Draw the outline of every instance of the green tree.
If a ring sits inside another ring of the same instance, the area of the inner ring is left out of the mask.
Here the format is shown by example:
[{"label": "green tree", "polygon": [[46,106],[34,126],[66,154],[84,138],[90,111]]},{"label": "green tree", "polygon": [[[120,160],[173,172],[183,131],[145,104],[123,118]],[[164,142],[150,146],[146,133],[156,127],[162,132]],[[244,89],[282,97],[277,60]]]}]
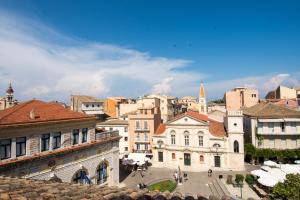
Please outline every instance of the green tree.
[{"label": "green tree", "polygon": [[286,180],[282,183],[277,183],[274,187],[270,196],[271,199],[294,200],[300,200],[300,174],[295,175],[293,174],[289,174],[286,176]]}]

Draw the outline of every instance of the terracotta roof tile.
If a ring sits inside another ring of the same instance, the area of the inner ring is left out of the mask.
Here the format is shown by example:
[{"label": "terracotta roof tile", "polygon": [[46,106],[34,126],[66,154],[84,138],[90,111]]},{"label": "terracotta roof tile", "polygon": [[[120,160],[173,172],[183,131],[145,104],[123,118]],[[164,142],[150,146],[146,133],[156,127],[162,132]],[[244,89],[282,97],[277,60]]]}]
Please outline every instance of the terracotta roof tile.
[{"label": "terracotta roof tile", "polygon": [[224,123],[220,122],[210,119],[209,120],[209,131],[213,136],[218,137],[222,137],[226,136],[226,132],[225,130]]},{"label": "terracotta roof tile", "polygon": [[[61,120],[88,119],[92,119],[95,117],[91,117],[83,113],[75,112],[65,108],[61,105],[57,103],[49,103],[37,100],[32,100],[20,104],[10,108],[0,111],[0,126],[8,125],[21,124],[31,123],[44,122]],[[30,112],[35,113],[30,117]],[[34,118],[31,117],[34,115]]]},{"label": "terracotta roof tile", "polygon": [[255,117],[266,118],[281,118],[285,117],[300,118],[300,111],[298,111],[285,107],[273,104],[274,103],[266,102],[262,102],[260,103],[248,108],[244,108],[243,111],[244,115]]},{"label": "terracotta roof tile", "polygon": [[162,123],[158,126],[158,127],[156,131],[155,130],[155,135],[159,135],[163,134],[166,128],[166,125]]}]

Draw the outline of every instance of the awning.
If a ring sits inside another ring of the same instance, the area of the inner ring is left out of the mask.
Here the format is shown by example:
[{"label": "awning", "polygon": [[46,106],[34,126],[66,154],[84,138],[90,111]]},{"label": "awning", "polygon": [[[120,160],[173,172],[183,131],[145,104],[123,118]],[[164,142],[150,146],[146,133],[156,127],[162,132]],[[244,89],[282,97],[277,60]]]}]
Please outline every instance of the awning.
[{"label": "awning", "polygon": [[266,166],[273,167],[278,167],[278,164],[276,162],[269,160],[268,161],[264,161],[264,163],[262,163]]},{"label": "awning", "polygon": [[266,177],[261,177],[257,180],[261,185],[269,187],[273,187],[280,181],[275,178],[276,177],[270,176],[264,176]]}]

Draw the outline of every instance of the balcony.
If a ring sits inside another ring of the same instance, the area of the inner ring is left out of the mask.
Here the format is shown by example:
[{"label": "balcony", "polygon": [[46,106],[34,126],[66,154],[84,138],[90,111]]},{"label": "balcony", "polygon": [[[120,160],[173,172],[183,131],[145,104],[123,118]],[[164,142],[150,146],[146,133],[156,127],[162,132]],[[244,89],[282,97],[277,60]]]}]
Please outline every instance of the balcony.
[{"label": "balcony", "polygon": [[114,130],[112,131],[102,131],[96,132],[95,137],[96,140],[105,140],[111,138],[117,137],[119,136],[119,132],[118,130]]},{"label": "balcony", "polygon": [[150,150],[133,150],[133,153],[143,153],[150,154],[153,152]]},{"label": "balcony", "polygon": [[269,132],[271,131],[267,132],[259,131],[256,133],[259,135],[280,135],[284,136],[289,135],[300,135],[300,132],[296,132],[294,131],[292,132],[288,131],[290,132],[285,131],[287,132]]},{"label": "balcony", "polygon": [[147,129],[143,128],[136,128],[135,131],[136,133],[141,132],[150,132],[150,130],[148,127]]},{"label": "balcony", "polygon": [[149,138],[135,138],[135,143],[150,143],[150,142]]}]

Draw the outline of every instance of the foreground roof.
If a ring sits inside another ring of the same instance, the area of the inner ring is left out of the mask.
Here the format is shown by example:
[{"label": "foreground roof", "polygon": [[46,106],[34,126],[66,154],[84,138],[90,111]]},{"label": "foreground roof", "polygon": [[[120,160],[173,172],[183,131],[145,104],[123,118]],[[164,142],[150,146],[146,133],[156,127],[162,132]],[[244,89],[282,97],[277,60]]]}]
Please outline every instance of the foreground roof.
[{"label": "foreground roof", "polygon": [[298,111],[285,107],[273,104],[274,103],[266,102],[262,102],[260,103],[248,108],[244,108],[243,111],[244,115],[252,117],[269,118],[284,118],[282,117],[289,118],[300,118],[300,111]]},{"label": "foreground roof", "polygon": [[[161,199],[162,200],[166,200],[175,199],[180,200],[187,199],[186,197],[191,200],[195,199],[209,199],[205,197],[201,195],[201,190],[196,197],[189,195],[184,195],[179,192],[171,193],[167,191],[166,192],[150,191],[147,189],[140,190],[127,188],[125,187],[119,188],[115,186],[113,187],[94,185],[90,186],[59,182],[59,178],[52,178],[52,180],[47,181],[28,179],[20,178],[0,177],[0,199],[25,199],[29,200],[34,199],[63,199],[106,200],[136,200],[140,199],[155,200]],[[221,198],[211,195],[208,198],[218,200]],[[225,195],[221,199],[230,199],[231,198]]]},{"label": "foreground roof", "polygon": [[0,127],[6,125],[26,124],[31,123],[36,123],[56,121],[69,120],[77,120],[90,119],[94,119],[94,117],[89,116],[83,113],[72,111],[68,109],[57,103],[51,102],[49,103],[37,100],[32,100],[25,102],[21,103],[13,107],[0,111]]}]

